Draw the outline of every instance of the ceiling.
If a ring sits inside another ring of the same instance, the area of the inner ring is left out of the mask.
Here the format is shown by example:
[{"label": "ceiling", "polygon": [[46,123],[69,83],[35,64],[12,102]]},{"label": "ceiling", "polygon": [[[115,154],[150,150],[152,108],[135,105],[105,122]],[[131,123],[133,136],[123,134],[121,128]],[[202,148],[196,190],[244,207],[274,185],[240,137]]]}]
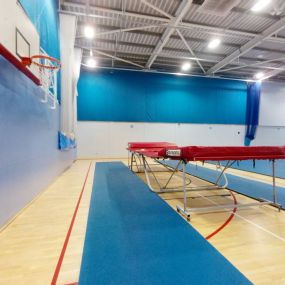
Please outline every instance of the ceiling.
[{"label": "ceiling", "polygon": [[[251,8],[258,0],[207,0],[201,5],[202,0],[61,0],[61,12],[77,16],[77,25],[76,46],[83,48],[83,64],[90,55],[91,48],[100,67],[147,70],[176,73],[181,71],[181,65],[186,61],[191,62],[192,68],[186,73],[209,76],[217,76],[242,79],[252,79],[257,72],[263,72],[266,78],[281,81],[285,80],[285,0],[273,0],[262,12],[252,12]],[[94,26],[96,34],[94,40],[86,39],[84,35],[84,29],[86,25]],[[215,49],[209,49],[208,44],[212,38],[219,38],[222,43]]]}]

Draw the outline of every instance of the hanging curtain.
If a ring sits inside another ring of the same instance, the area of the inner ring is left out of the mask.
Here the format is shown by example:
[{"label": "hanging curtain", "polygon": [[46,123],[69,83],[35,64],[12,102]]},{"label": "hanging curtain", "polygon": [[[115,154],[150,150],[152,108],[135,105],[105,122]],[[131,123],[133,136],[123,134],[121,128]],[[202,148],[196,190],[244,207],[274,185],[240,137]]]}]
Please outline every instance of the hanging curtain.
[{"label": "hanging curtain", "polygon": [[74,112],[73,100],[74,94],[74,79],[74,49],[76,30],[76,16],[63,14],[60,14],[60,49],[62,66],[61,71],[61,132],[70,137],[74,137],[74,118],[73,120]]},{"label": "hanging curtain", "polygon": [[78,93],[77,86],[80,75],[81,66],[82,56],[82,49],[78,48],[75,48],[74,51],[74,56],[73,75],[73,105],[74,109],[73,114],[73,129],[74,135],[76,138],[77,128],[77,99]]},{"label": "hanging curtain", "polygon": [[246,127],[247,125],[245,140],[244,145],[249,146],[251,142],[251,141],[255,139],[256,132],[259,121],[259,114],[260,98],[261,86],[261,82],[248,82],[247,87],[247,100],[246,121]]}]

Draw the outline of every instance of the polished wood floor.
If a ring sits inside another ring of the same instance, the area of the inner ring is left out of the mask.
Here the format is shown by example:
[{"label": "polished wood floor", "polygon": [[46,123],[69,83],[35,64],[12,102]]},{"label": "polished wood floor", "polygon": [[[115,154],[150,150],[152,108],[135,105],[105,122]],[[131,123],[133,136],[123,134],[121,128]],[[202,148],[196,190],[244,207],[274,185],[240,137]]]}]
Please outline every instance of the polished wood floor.
[{"label": "polished wood floor", "polygon": [[[78,281],[79,271],[82,253],[95,165],[96,160],[77,160],[73,166],[59,177],[8,225],[0,231],[0,284],[30,284],[49,284],[56,279],[56,284],[71,284]],[[230,223],[218,233],[208,240],[214,246],[255,284],[285,284],[285,211],[278,212],[275,208],[267,206],[238,209]],[[202,214],[192,214],[191,224],[205,237],[221,226],[230,215],[229,211]],[[188,194],[196,199],[188,199],[189,206],[194,207],[206,206],[218,204],[228,204],[233,202],[232,197],[204,197],[215,194],[212,190]],[[177,204],[182,204],[182,193],[173,193],[160,195],[174,210]],[[252,179],[262,180],[269,183],[272,179],[264,176],[232,170],[237,175],[246,176]],[[81,193],[82,197],[70,236],[69,240],[66,239],[75,210]],[[241,195],[235,194],[239,203],[243,203],[253,201]],[[199,185],[206,182],[193,178],[193,185]],[[166,179],[166,173],[159,173],[160,179]],[[285,185],[284,180],[278,179],[278,185]],[[62,247],[66,241],[67,246],[65,252]],[[180,183],[178,177],[173,183]],[[55,274],[57,268],[60,274]],[[223,189],[224,193],[229,192]],[[62,258],[62,263],[58,261]],[[206,167],[215,167],[210,165]]]}]

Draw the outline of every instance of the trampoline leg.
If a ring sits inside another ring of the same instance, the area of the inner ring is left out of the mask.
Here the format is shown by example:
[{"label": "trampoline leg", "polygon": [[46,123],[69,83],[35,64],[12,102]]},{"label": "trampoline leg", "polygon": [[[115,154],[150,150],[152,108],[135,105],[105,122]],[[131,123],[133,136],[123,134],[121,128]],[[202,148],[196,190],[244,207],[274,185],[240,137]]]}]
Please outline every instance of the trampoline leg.
[{"label": "trampoline leg", "polygon": [[275,169],[275,161],[273,158],[272,163],[272,172],[273,184],[272,182],[273,190],[272,188],[273,193],[272,191],[273,197],[273,204],[278,206],[278,210],[280,211],[281,207],[282,206],[277,203],[276,194],[276,184]]},{"label": "trampoline leg", "polygon": [[182,213],[186,217],[189,222],[190,218],[190,214],[187,208],[187,199],[186,182],[186,164],[183,160],[182,164],[183,178],[183,208],[177,205],[177,211],[178,213]]}]

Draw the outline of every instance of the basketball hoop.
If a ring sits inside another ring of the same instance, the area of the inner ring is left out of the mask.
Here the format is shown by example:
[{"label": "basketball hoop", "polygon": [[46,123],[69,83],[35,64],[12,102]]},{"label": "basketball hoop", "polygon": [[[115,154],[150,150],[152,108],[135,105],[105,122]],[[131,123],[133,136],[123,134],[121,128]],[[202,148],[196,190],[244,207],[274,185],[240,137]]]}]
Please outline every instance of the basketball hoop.
[{"label": "basketball hoop", "polygon": [[48,55],[41,49],[42,54],[31,56],[33,57],[23,57],[21,58],[23,66],[30,67],[33,63],[38,69],[38,74],[41,84],[42,89],[45,91],[44,100],[43,98],[42,102],[46,103],[51,100],[52,102],[52,109],[56,109],[57,95],[57,71],[61,68],[61,64],[59,60]]},{"label": "basketball hoop", "polygon": [[[33,64],[41,68],[56,70],[61,68],[61,64],[60,61],[55,58],[45,55],[35,55],[31,57],[23,57],[21,58],[23,65],[28,66],[29,66],[32,64]],[[37,60],[38,58],[39,62],[35,61],[36,58]]]}]

